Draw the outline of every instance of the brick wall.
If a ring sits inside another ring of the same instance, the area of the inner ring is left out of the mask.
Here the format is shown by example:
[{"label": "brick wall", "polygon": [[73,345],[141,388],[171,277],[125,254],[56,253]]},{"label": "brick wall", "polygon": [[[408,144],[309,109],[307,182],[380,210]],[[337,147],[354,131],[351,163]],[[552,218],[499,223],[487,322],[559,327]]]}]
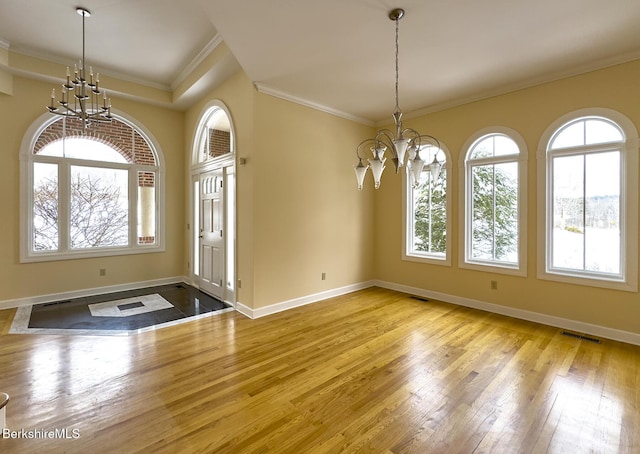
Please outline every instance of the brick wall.
[{"label": "brick wall", "polygon": [[80,120],[73,118],[60,118],[41,132],[34,147],[33,153],[37,155],[43,147],[64,138],[81,137],[88,138],[106,144],[117,150],[128,162],[145,165],[156,165],[155,157],[149,145],[143,137],[129,125],[113,118],[112,122],[94,124],[83,133]]},{"label": "brick wall", "polygon": [[209,129],[209,157],[216,157],[221,156],[231,151],[230,140],[230,132],[213,129]]}]

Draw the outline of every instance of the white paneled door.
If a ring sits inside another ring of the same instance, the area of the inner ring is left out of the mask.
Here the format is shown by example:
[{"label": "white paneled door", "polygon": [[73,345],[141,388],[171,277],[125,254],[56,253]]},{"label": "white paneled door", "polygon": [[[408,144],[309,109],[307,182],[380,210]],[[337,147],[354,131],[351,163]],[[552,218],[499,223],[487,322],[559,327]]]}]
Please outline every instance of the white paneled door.
[{"label": "white paneled door", "polygon": [[224,299],[224,268],[225,260],[224,253],[225,247],[224,228],[225,224],[224,193],[224,186],[223,169],[200,174],[199,209],[199,245],[200,267],[199,274],[200,280],[199,285],[202,290],[222,300]]}]

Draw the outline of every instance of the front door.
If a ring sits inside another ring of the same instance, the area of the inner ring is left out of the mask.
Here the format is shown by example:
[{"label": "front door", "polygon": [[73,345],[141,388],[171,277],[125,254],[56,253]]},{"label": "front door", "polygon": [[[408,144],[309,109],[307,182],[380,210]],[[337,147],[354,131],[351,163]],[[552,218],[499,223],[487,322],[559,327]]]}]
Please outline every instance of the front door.
[{"label": "front door", "polygon": [[199,285],[202,290],[222,300],[224,299],[224,243],[224,189],[223,170],[219,169],[201,174],[200,179],[199,210],[200,214],[199,225],[199,249],[200,255],[199,272],[200,280]]}]

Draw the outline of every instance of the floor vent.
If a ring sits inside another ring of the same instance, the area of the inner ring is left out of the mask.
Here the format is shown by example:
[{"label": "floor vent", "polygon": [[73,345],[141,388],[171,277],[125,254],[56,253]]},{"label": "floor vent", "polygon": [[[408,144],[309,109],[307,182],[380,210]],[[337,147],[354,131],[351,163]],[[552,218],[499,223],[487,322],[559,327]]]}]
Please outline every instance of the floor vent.
[{"label": "floor vent", "polygon": [[421,301],[428,302],[429,300],[429,299],[422,297],[413,295],[413,296],[410,297],[413,299],[419,300]]},{"label": "floor vent", "polygon": [[46,303],[42,304],[42,307],[45,307],[57,305],[65,303],[68,303],[72,301],[70,300],[64,300],[66,301],[61,301]]},{"label": "floor vent", "polygon": [[562,333],[560,334],[567,336],[587,341],[600,344],[601,340],[599,339],[583,335],[576,333],[566,331],[562,331]]},{"label": "floor vent", "polygon": [[181,289],[185,289],[185,286],[181,284],[178,284],[174,287]]}]

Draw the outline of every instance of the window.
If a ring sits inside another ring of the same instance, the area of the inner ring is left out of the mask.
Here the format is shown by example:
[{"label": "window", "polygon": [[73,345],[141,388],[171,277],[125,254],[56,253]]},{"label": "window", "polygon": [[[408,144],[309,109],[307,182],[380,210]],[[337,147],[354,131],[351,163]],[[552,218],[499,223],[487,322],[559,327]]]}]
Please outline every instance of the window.
[{"label": "window", "polygon": [[[413,174],[408,170],[405,180],[405,248],[404,259],[432,263],[450,265],[450,218],[448,214],[450,209],[450,196],[448,170],[450,161],[448,151],[430,146],[421,150],[421,158],[427,163],[422,172],[422,176],[418,182],[414,181]],[[429,164],[433,163],[435,157],[441,167],[436,171],[432,172]]]},{"label": "window", "polygon": [[526,150],[523,139],[514,131],[504,128],[493,128],[479,132],[470,139],[463,162],[464,200],[461,204],[463,211],[464,227],[461,267],[473,268],[493,267],[492,271],[523,275],[526,274],[526,243],[524,231],[525,212],[523,205],[526,183]]},{"label": "window", "polygon": [[[545,136],[544,165],[546,185],[545,209],[543,214],[546,250],[543,262],[545,266],[541,276],[571,282],[625,289],[636,288],[636,272],[630,273],[630,265],[635,271],[635,257],[637,253],[637,203],[629,200],[636,197],[637,187],[637,144],[631,148],[627,142],[628,131],[607,115],[575,115],[568,121],[564,120],[560,126],[553,124],[553,130]],[[608,112],[613,116],[620,117],[618,113]]]},{"label": "window", "polygon": [[22,261],[57,260],[70,258],[158,251],[162,246],[159,197],[162,174],[159,164],[157,148],[143,131],[128,120],[115,115],[113,122],[94,124],[84,133],[79,120],[72,118],[56,117],[46,114],[33,124],[23,141],[22,158],[23,223],[21,253]]}]

